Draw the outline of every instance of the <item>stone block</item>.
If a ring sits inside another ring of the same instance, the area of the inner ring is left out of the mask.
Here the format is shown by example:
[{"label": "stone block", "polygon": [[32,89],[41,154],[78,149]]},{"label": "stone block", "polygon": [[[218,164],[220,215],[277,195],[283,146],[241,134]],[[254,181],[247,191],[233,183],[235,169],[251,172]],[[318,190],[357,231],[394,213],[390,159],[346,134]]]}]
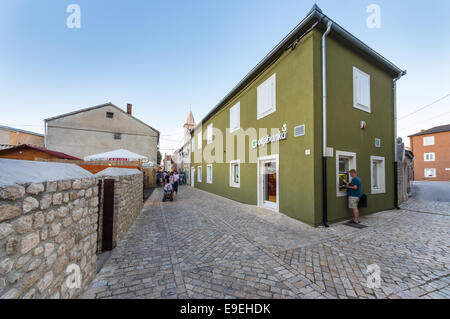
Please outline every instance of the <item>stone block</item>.
[{"label": "stone block", "polygon": [[49,181],[51,182],[47,182],[46,187],[46,191],[49,192],[55,192],[57,189],[57,182],[55,181]]},{"label": "stone block", "polygon": [[44,226],[45,222],[45,218],[43,213],[42,212],[38,212],[33,215],[33,228],[36,229],[40,229]]},{"label": "stone block", "polygon": [[14,201],[19,199],[23,197],[25,193],[25,189],[23,186],[19,185],[12,185],[4,188],[0,189],[0,198],[6,200]]},{"label": "stone block", "polygon": [[58,181],[58,191],[62,191],[70,189],[72,184],[71,181]]},{"label": "stone block", "polygon": [[18,216],[22,213],[22,210],[20,206],[16,205],[12,205],[6,204],[8,205],[0,205],[0,222],[6,221],[14,218]]},{"label": "stone block", "polygon": [[55,193],[54,192],[53,197],[52,199],[53,205],[62,205],[63,203],[63,194],[61,193]]},{"label": "stone block", "polygon": [[14,232],[14,230],[11,224],[5,223],[0,223],[0,240],[7,237],[8,236]]},{"label": "stone block", "polygon": [[4,276],[5,275],[9,273],[12,269],[14,265],[14,261],[10,258],[6,258],[0,262],[0,275]]},{"label": "stone block", "polygon": [[35,247],[39,244],[40,240],[39,232],[34,232],[24,237],[21,241],[21,249],[20,247],[21,254],[25,254]]},{"label": "stone block", "polygon": [[16,269],[18,270],[20,269],[31,260],[31,255],[27,255],[19,257],[16,263]]},{"label": "stone block", "polygon": [[37,195],[42,192],[44,192],[44,185],[41,183],[32,183],[27,187],[26,191],[28,194]]},{"label": "stone block", "polygon": [[30,231],[31,231],[33,224],[33,217],[31,216],[23,216],[18,219],[16,226],[16,232],[20,234],[24,234]]},{"label": "stone block", "polygon": [[44,210],[50,207],[52,203],[52,195],[50,194],[44,194],[41,199],[40,204],[40,209],[43,210]]},{"label": "stone block", "polygon": [[37,287],[40,293],[42,293],[49,287],[52,282],[53,278],[53,273],[54,272],[50,271],[46,273],[42,279],[38,282]]}]

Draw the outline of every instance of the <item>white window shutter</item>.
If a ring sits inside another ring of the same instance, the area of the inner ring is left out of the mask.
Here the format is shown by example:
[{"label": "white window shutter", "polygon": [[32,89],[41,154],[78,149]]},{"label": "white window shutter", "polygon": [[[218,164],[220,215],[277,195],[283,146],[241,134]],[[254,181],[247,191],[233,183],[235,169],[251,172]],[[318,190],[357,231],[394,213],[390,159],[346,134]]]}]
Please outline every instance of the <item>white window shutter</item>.
[{"label": "white window shutter", "polygon": [[230,109],[230,132],[232,132],[239,129],[240,127],[240,102],[237,103],[237,104]]},{"label": "white window shutter", "polygon": [[370,75],[354,67],[353,69],[354,83],[354,107],[365,111],[370,112],[371,110],[370,86]]},{"label": "white window shutter", "polygon": [[274,74],[257,88],[257,112],[258,110],[257,119],[263,118],[263,117],[276,111],[276,74]]},{"label": "white window shutter", "polygon": [[213,124],[209,124],[211,125],[208,125],[207,130],[207,144],[208,144],[212,143],[213,137]]}]

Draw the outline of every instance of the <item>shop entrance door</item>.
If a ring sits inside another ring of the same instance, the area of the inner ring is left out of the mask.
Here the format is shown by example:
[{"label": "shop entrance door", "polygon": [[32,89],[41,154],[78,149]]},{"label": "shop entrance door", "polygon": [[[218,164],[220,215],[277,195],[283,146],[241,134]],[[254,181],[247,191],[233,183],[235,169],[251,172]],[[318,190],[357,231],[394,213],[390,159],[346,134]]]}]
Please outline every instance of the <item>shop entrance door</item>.
[{"label": "shop entrance door", "polygon": [[258,162],[258,198],[259,206],[273,210],[279,212],[279,166],[278,155],[274,156],[269,156],[260,158]]},{"label": "shop entrance door", "polygon": [[191,181],[191,187],[192,187],[196,186],[194,185],[195,179],[194,177],[195,173],[195,168],[192,167],[191,170],[191,177],[190,175]]}]

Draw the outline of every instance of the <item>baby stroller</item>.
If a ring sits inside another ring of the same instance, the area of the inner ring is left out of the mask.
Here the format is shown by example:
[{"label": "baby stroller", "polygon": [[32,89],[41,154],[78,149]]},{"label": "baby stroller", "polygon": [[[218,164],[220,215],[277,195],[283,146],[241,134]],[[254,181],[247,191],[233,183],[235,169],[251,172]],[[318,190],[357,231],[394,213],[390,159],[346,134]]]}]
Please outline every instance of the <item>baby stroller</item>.
[{"label": "baby stroller", "polygon": [[163,202],[166,202],[168,200],[173,201],[173,187],[171,183],[166,183],[166,186],[165,184],[164,189]]}]

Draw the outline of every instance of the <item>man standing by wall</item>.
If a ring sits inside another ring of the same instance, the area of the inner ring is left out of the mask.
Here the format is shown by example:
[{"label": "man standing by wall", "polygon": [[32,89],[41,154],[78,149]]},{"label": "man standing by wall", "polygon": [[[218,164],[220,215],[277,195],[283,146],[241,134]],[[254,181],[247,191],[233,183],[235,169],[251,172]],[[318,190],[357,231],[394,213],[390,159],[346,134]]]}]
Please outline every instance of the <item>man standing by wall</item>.
[{"label": "man standing by wall", "polygon": [[357,175],[357,171],[353,169],[349,172],[352,178],[352,179],[351,183],[346,182],[346,187],[348,190],[348,196],[349,208],[353,210],[354,217],[352,221],[354,223],[358,224],[360,223],[359,218],[359,212],[358,205],[360,200],[362,196],[361,185],[361,181],[359,177]]}]

